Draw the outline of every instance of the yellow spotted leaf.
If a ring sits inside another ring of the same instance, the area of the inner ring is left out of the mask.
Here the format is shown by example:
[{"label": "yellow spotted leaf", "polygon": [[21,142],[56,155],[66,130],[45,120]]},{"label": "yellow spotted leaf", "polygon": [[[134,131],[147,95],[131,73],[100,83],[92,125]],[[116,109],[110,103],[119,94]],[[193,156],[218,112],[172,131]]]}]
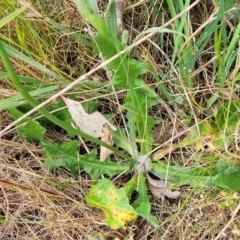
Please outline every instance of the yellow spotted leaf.
[{"label": "yellow spotted leaf", "polygon": [[105,214],[105,218],[103,220],[107,225],[113,229],[117,229],[123,227],[126,222],[134,220],[137,216],[137,213],[129,203],[129,200],[126,193],[124,189],[118,189],[109,179],[103,179],[96,183],[92,185],[86,197],[86,201],[89,206],[101,209]]}]

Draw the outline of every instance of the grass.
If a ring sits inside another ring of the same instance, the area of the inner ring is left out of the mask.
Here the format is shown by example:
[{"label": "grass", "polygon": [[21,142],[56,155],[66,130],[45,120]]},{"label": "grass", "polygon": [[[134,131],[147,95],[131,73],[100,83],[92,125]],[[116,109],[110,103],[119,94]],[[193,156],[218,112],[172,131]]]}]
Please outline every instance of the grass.
[{"label": "grass", "polygon": [[[0,131],[1,153],[0,176],[1,196],[0,218],[1,238],[8,239],[185,239],[239,239],[239,148],[238,144],[239,94],[239,6],[233,1],[196,1],[196,6],[187,10],[191,1],[147,1],[128,1],[124,7],[124,21],[125,31],[122,38],[118,36],[113,5],[101,2],[90,11],[83,1],[77,1],[79,8],[72,2],[51,3],[42,1],[32,1],[31,5],[21,6],[10,0],[1,0],[0,39],[1,43],[0,80]],[[62,95],[83,102],[85,109],[90,113],[97,110],[106,115],[119,130],[113,134],[115,145],[111,146],[73,127],[71,117],[63,101],[58,97]],[[130,204],[139,217],[116,230],[103,223],[104,213],[89,206],[98,207],[102,197],[96,203],[91,195],[103,187],[93,188],[101,185],[103,176],[112,181],[108,185],[117,196],[127,194],[124,205]],[[172,190],[178,189],[182,194],[178,199],[158,198],[148,190],[145,173],[137,173],[134,165],[137,159],[147,154],[152,160],[152,174],[161,179],[172,181]],[[104,164],[98,161],[99,145],[110,148],[114,153]],[[79,143],[80,136],[84,144]]]}]

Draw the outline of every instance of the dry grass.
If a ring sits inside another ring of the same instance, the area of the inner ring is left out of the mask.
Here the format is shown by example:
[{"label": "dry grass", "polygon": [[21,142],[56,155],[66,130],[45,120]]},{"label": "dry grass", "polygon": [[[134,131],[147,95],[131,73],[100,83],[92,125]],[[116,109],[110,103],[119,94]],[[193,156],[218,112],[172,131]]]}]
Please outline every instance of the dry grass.
[{"label": "dry grass", "polygon": [[[114,231],[100,223],[104,215],[99,211],[88,207],[85,202],[85,196],[92,182],[83,171],[78,180],[72,178],[69,173],[61,169],[51,173],[45,171],[42,164],[44,160],[41,146],[29,143],[18,136],[15,128],[0,138],[0,238],[5,240],[16,239],[87,239],[89,235],[99,238],[103,236],[106,240],[128,239],[141,240],[154,239],[172,240],[179,239],[186,240],[199,239],[240,239],[240,216],[238,212],[239,200],[238,195],[228,195],[215,189],[202,193],[194,193],[191,188],[185,187],[181,188],[182,194],[181,198],[177,200],[165,199],[163,202],[152,197],[153,209],[152,213],[160,219],[160,225],[156,230],[147,222],[140,218],[121,229]],[[85,47],[69,36],[59,36],[55,29],[51,29],[47,23],[41,20],[30,22],[31,27],[24,27],[20,21],[12,22],[4,28],[2,34],[10,37],[12,41],[31,51],[34,59],[47,65],[69,80],[76,78],[96,65],[100,60],[92,54],[89,48]],[[57,20],[75,31],[83,28],[83,22],[72,1],[44,1],[37,0],[34,5],[35,9],[43,15]],[[212,57],[211,53],[213,46],[208,46],[207,52],[198,62],[198,67],[193,74],[198,83],[192,91],[190,95],[199,101],[194,107],[198,118],[202,113],[198,105],[204,106],[209,95],[212,91],[214,86],[212,81],[211,64],[205,65]],[[126,26],[130,31],[132,38],[146,27],[156,26],[161,24],[158,18],[150,11],[146,1],[127,1],[125,17]],[[177,110],[165,105],[160,105],[152,110],[154,115],[165,121],[159,125],[160,133],[155,130],[156,138],[161,144],[172,136],[172,131],[177,132],[186,127],[182,124],[181,112],[190,107],[186,105]],[[148,48],[147,44],[142,44],[136,52],[137,57],[147,61],[157,68],[168,68],[168,64],[153,46]],[[192,15],[193,29],[196,30],[208,20],[214,7],[209,1],[204,1],[194,9]],[[46,76],[16,59],[12,58],[16,70],[19,74],[33,77],[41,82],[48,83],[52,82]],[[15,90],[8,80],[3,77],[0,81],[0,99],[15,95]],[[198,154],[183,149],[175,155],[175,160],[179,163],[188,163],[192,161],[191,156],[195,155],[201,158]],[[1,111],[0,116],[0,125],[2,129],[13,121],[7,111]],[[66,137],[55,130],[48,133],[48,137],[59,143]],[[19,35],[10,31],[17,22],[21,31],[25,33],[24,41],[20,41]],[[163,48],[167,55],[171,56],[171,39],[165,39]],[[28,29],[38,29],[38,34],[42,35],[34,41],[32,37],[36,36]],[[230,207],[220,208],[221,204],[231,203]],[[98,73],[102,79],[106,78],[104,71]],[[174,84],[169,80],[168,84],[169,89],[174,88]],[[116,105],[111,101],[114,106],[107,106],[108,109],[117,109]],[[43,46],[43,50],[38,48],[39,44]],[[105,5],[105,1],[100,1],[103,6]],[[206,9],[206,2],[210,3]],[[177,124],[173,118],[177,117]],[[146,77],[150,84],[151,79]]]},{"label": "dry grass", "polygon": [[223,193],[216,196],[216,191],[214,190],[199,194],[193,194],[189,188],[182,188],[182,197],[178,200],[166,200],[163,202],[153,198],[153,213],[160,219],[161,223],[159,229],[154,229],[144,220],[140,218],[122,229],[114,231],[102,224],[101,220],[103,216],[100,211],[87,207],[84,198],[92,182],[83,172],[79,179],[75,180],[67,173],[63,170],[59,170],[52,174],[43,170],[42,165],[43,160],[42,155],[41,148],[25,142],[17,136],[16,131],[4,136],[1,140],[1,149],[0,180],[1,190],[0,195],[1,203],[0,207],[1,211],[0,214],[2,221],[0,226],[2,239],[87,239],[88,234],[97,237],[101,235],[108,239],[214,239],[228,223],[231,219],[231,223],[224,233],[219,239],[237,239],[234,234],[234,230],[238,233],[238,227],[240,223],[239,214],[235,215],[233,221],[231,218],[238,203],[239,197],[235,197],[234,203],[231,207],[224,209],[220,209],[220,204],[225,202],[232,196],[225,196]]}]

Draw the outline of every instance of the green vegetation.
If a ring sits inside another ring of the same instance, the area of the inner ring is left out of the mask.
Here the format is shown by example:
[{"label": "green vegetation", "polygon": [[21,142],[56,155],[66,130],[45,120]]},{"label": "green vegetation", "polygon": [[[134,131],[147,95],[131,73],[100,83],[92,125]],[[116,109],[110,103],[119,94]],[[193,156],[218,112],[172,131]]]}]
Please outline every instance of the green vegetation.
[{"label": "green vegetation", "polygon": [[[142,12],[146,24],[139,28],[140,32],[134,31],[136,21],[133,15],[124,12],[122,7],[112,0],[102,6],[97,1],[77,0],[74,9],[77,18],[65,19],[69,23],[64,25],[64,16],[57,12],[45,18],[49,13],[44,4],[20,6],[10,1],[2,1],[2,11],[0,42],[0,73],[1,89],[15,89],[14,94],[0,98],[0,110],[11,115],[14,122],[9,121],[5,128],[0,129],[0,135],[4,139],[14,125],[21,140],[39,149],[36,156],[33,150],[28,149],[30,154],[38,159],[42,173],[32,172],[33,177],[47,174],[45,181],[53,187],[54,191],[48,194],[67,200],[72,199],[75,204],[79,202],[60,191],[73,187],[67,180],[79,181],[83,176],[92,183],[86,189],[81,200],[81,205],[101,209],[105,216],[101,215],[96,222],[106,225],[115,230],[134,224],[140,218],[150,224],[151,230],[144,236],[155,236],[157,240],[162,234],[160,229],[168,223],[167,229],[172,229],[183,209],[188,209],[191,200],[199,196],[208,196],[207,204],[223,195],[225,200],[217,202],[219,209],[232,209],[240,198],[234,197],[240,189],[239,130],[240,109],[239,90],[240,47],[239,42],[240,32],[239,7],[233,0],[223,1],[196,1],[191,5],[190,1],[147,1],[145,10],[150,14],[149,18]],[[159,198],[163,206],[167,199],[179,203],[180,208],[165,219],[159,215],[156,204]],[[3,177],[2,183],[15,189],[35,189],[16,183],[11,183]],[[197,233],[185,232],[183,236],[170,236],[170,231],[166,230],[165,239],[187,237],[197,238]],[[120,29],[124,14],[131,17],[131,24],[126,23],[125,29]],[[104,229],[101,235],[85,233],[87,239],[104,238]],[[208,236],[222,235],[221,228],[218,232],[209,232]],[[66,181],[58,186],[59,173]],[[237,236],[238,228],[233,226],[232,234]],[[73,30],[80,25],[85,31]],[[43,210],[49,219],[50,212]],[[1,213],[1,223],[5,216]],[[43,24],[38,30],[38,23]]]}]

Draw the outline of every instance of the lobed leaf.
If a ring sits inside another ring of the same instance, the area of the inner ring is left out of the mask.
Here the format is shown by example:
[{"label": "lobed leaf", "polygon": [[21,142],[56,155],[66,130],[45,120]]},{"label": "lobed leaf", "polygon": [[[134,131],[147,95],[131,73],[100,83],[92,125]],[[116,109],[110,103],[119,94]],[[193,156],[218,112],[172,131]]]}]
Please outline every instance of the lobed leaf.
[{"label": "lobed leaf", "polygon": [[59,167],[63,167],[68,170],[76,177],[79,175],[80,168],[78,152],[77,151],[78,145],[78,141],[64,142],[60,144],[52,144],[46,141],[42,141],[43,153],[45,158],[44,167],[50,171],[51,171]]},{"label": "lobed leaf", "polygon": [[97,152],[98,151],[94,150],[89,154],[87,155],[88,157],[83,156],[83,157],[80,158],[80,165],[82,168],[84,170],[90,175],[91,179],[97,179],[101,176],[105,174],[111,177],[125,171],[127,173],[130,169],[129,163],[122,163],[114,162],[109,159],[108,159],[103,163],[98,161],[100,160],[97,157]]},{"label": "lobed leaf", "polygon": [[80,174],[80,170],[84,170],[90,175],[91,179],[98,179],[100,176],[105,174],[111,177],[124,171],[128,171],[130,167],[128,163],[117,163],[112,161],[108,159],[103,163],[99,162],[97,155],[97,151],[95,149],[89,153],[82,156],[78,154],[78,145],[79,145],[78,141],[64,142],[60,144],[52,144],[46,141],[42,141],[43,150],[44,156],[46,159],[44,163],[45,168],[51,171],[59,167],[63,167],[68,170],[76,177]]},{"label": "lobed leaf", "polygon": [[[35,121],[28,117],[24,119],[17,124],[17,130],[19,135],[24,138],[29,142],[33,142],[35,143],[41,141],[41,140],[44,135],[46,131],[47,130],[38,123],[40,122]],[[10,108],[10,113],[15,120],[23,116],[23,113],[16,109],[17,108],[12,108],[11,110]]]},{"label": "lobed leaf", "polygon": [[[193,187],[195,191],[201,190],[205,190],[212,186],[219,187],[231,192],[240,190],[240,184],[239,186],[240,176],[240,167],[236,166],[232,166],[228,164],[225,160],[219,160],[217,166],[211,169],[207,169],[202,167],[188,168],[184,168],[179,165],[168,166],[167,164],[162,163],[152,164],[153,169],[152,173],[158,177],[163,180],[168,180],[176,183],[173,185],[178,186],[189,185]],[[165,173],[168,172],[168,175]]]}]

